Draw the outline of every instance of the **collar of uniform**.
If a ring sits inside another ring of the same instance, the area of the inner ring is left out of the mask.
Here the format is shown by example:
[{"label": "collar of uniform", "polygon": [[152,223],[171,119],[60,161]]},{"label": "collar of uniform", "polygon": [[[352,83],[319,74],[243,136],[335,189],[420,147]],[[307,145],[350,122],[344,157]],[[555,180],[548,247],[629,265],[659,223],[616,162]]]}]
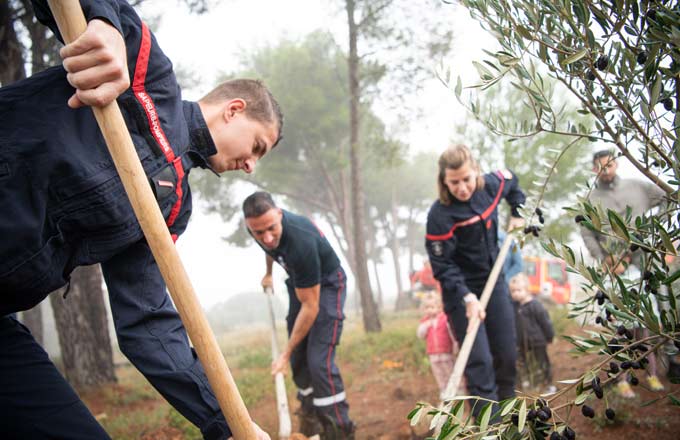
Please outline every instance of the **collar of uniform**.
[{"label": "collar of uniform", "polygon": [[189,153],[193,153],[192,158],[197,166],[209,169],[219,176],[209,165],[207,158],[217,153],[217,150],[204,118],[197,103],[193,102],[184,101],[183,106],[185,118],[189,129],[190,142]]},{"label": "collar of uniform", "polygon": [[285,209],[281,209],[282,213],[282,232],[280,241],[278,246],[277,249],[281,249],[283,244],[286,243],[288,235],[288,213]]},{"label": "collar of uniform", "polygon": [[615,175],[611,182],[603,182],[598,179],[596,185],[597,189],[607,190],[611,190],[617,187],[620,181],[620,177],[617,175]]}]

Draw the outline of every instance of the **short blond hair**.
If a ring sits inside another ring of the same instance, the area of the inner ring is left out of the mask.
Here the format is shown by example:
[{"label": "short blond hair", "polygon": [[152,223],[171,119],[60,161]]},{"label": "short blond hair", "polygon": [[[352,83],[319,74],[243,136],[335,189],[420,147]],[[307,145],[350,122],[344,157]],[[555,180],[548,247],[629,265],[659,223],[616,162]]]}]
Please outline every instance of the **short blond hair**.
[{"label": "short blond hair", "polygon": [[245,110],[245,114],[249,117],[259,122],[266,124],[276,124],[278,131],[277,139],[274,145],[281,139],[284,119],[282,111],[278,103],[272,94],[262,81],[255,79],[238,78],[225,81],[220,84],[198,101],[210,104],[217,104],[238,98],[244,99],[247,104]]},{"label": "short blond hair", "polygon": [[527,275],[523,272],[521,272],[511,277],[508,284],[517,283],[521,283],[524,289],[528,289],[529,283],[529,281]]},{"label": "short blond hair", "polygon": [[454,201],[454,197],[450,192],[445,182],[446,169],[457,170],[467,163],[478,173],[476,181],[476,188],[480,189],[484,187],[484,179],[481,174],[479,166],[468,147],[463,144],[456,144],[448,147],[440,156],[438,162],[439,171],[437,180],[439,196],[439,201],[444,205],[449,205]]},{"label": "short blond hair", "polygon": [[437,305],[435,306],[443,307],[443,303],[442,298],[440,293],[432,291],[434,292],[428,292],[424,294],[421,301],[421,305],[424,307],[430,304]]}]

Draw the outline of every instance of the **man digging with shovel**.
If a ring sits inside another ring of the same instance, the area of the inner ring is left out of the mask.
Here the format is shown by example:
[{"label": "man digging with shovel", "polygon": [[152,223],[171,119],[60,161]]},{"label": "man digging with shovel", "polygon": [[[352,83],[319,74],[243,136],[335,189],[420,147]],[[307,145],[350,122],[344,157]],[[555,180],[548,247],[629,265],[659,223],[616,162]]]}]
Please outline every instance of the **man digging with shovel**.
[{"label": "man digging with shovel", "polygon": [[[88,23],[84,33],[61,50],[64,63],[0,90],[0,202],[4,209],[0,221],[0,422],[0,435],[3,439],[82,438],[92,439],[109,438],[24,326],[14,319],[14,313],[33,307],[53,291],[67,284],[74,267],[101,263],[120,347],[128,358],[181,414],[198,426],[206,439],[226,439],[231,433],[197,356],[190,346],[184,326],[170,300],[157,263],[142,232],[90,109],[81,106],[104,106],[117,99],[143,168],[142,176],[152,188],[168,229],[174,239],[185,230],[192,209],[187,174],[193,167],[208,168],[218,173],[230,170],[252,171],[257,161],[277,144],[282,126],[282,116],[275,100],[263,85],[253,80],[234,80],[220,86],[198,102],[182,101],[170,61],[162,52],[155,39],[130,5],[123,1],[80,1]],[[57,32],[54,19],[45,1],[33,1],[38,19]],[[256,427],[257,438],[270,438]]]},{"label": "man digging with shovel", "polygon": [[289,340],[279,357],[272,365],[272,374],[285,371],[290,362],[301,405],[300,414],[300,432],[308,437],[319,433],[324,440],[354,439],[354,425],[349,416],[343,382],[335,362],[335,350],[341,336],[344,317],[343,311],[346,295],[346,276],[337,256],[322,232],[308,219],[277,207],[268,192],[255,192],[243,201],[243,212],[248,230],[266,254],[266,273],[261,283],[265,289],[272,288],[272,267],[275,260],[290,275],[286,282],[289,297],[288,328]]},{"label": "man digging with shovel", "polygon": [[[498,226],[497,206],[504,197],[512,207],[509,230],[523,225],[518,209],[525,199],[514,174],[507,170],[482,175],[469,149],[463,145],[454,145],[443,152],[439,159],[439,172],[438,176],[439,200],[432,205],[428,214],[427,224],[426,247],[435,277],[441,283],[444,307],[459,343],[463,346],[465,335],[475,320],[483,320],[471,349],[465,372],[469,394],[496,401],[514,396],[516,352],[514,314],[507,286],[502,276],[496,281],[485,312],[479,298],[499,253],[497,236]],[[484,405],[476,401],[471,411],[476,418]]]}]

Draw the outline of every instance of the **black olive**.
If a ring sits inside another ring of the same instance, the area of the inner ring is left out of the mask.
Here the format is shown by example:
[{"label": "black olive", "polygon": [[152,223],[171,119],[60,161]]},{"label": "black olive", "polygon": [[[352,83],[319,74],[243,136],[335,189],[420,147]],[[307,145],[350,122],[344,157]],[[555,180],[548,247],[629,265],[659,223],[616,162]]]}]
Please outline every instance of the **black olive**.
[{"label": "black olive", "polygon": [[601,55],[596,61],[595,65],[598,70],[603,71],[607,68],[609,61],[608,57],[605,55]]},{"label": "black olive", "polygon": [[574,220],[575,220],[576,223],[580,223],[586,220],[584,216],[579,214],[580,215],[575,216]]},{"label": "black olive", "polygon": [[642,51],[639,53],[638,54],[636,59],[638,64],[641,65],[645,64],[648,58],[648,54],[646,51]]},{"label": "black olive", "polygon": [[672,98],[666,98],[662,100],[662,103],[666,111],[670,111],[674,108],[674,104]]},{"label": "black olive", "polygon": [[595,412],[592,408],[587,405],[583,405],[581,409],[582,414],[586,417],[591,418],[592,418],[595,416]]},{"label": "black olive", "polygon": [[615,416],[615,412],[613,409],[609,408],[608,407],[605,411],[605,413],[606,417],[610,420],[614,420]]}]

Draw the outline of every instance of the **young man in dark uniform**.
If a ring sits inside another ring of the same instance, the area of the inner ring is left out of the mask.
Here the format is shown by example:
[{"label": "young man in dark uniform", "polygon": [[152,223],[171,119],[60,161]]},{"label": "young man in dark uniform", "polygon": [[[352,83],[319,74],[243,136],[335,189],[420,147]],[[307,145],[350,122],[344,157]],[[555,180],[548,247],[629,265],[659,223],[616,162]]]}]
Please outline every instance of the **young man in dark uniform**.
[{"label": "young man in dark uniform", "polygon": [[[459,342],[462,346],[470,318],[475,317],[483,321],[478,330],[465,371],[469,394],[497,401],[513,396],[516,371],[516,355],[514,313],[507,285],[502,274],[498,277],[485,312],[481,306],[479,298],[499,252],[498,241],[498,205],[502,198],[508,201],[512,209],[509,230],[523,224],[517,208],[526,201],[515,176],[508,170],[482,175],[476,162],[465,145],[454,145],[440,155],[438,180],[439,198],[431,207],[427,219],[426,247],[435,277],[441,283],[445,310]],[[473,415],[478,415],[483,405],[478,403],[473,407]]]},{"label": "young man in dark uniform", "polygon": [[[257,81],[237,80],[224,83],[198,102],[183,101],[171,64],[144,23],[128,3],[116,0],[80,1],[88,23],[86,33],[62,49],[63,64],[0,89],[0,200],[4,213],[0,218],[0,415],[0,437],[28,439],[55,438],[109,438],[27,330],[13,317],[14,313],[33,307],[51,292],[67,284],[74,267],[101,263],[121,350],[167,400],[210,439],[227,439],[231,434],[165,286],[159,270],[142,233],[92,113],[85,105],[105,105],[117,99],[136,149],[173,238],[184,232],[191,213],[191,197],[187,174],[193,167],[209,168],[216,172],[241,169],[251,173],[257,160],[274,147],[280,136],[282,118],[277,104],[265,87]],[[36,0],[33,5],[38,19],[57,33],[56,25],[46,2]],[[269,438],[260,430],[260,438]]]},{"label": "young man in dark uniform", "polygon": [[[324,427],[323,439],[338,439],[353,438],[354,426],[348,415],[348,406],[341,376],[335,361],[335,350],[341,335],[344,316],[343,310],[346,294],[346,278],[337,256],[324,235],[309,219],[278,208],[268,192],[255,192],[243,202],[243,211],[248,230],[266,254],[266,273],[262,281],[263,287],[272,287],[272,268],[274,260],[280,264],[290,277],[286,281],[289,297],[289,312],[287,317],[289,340],[281,355],[272,363],[272,374],[284,372],[289,362],[292,368],[294,381],[298,387],[298,397],[301,402],[302,420],[318,415]],[[301,422],[303,434],[314,435]]]}]

